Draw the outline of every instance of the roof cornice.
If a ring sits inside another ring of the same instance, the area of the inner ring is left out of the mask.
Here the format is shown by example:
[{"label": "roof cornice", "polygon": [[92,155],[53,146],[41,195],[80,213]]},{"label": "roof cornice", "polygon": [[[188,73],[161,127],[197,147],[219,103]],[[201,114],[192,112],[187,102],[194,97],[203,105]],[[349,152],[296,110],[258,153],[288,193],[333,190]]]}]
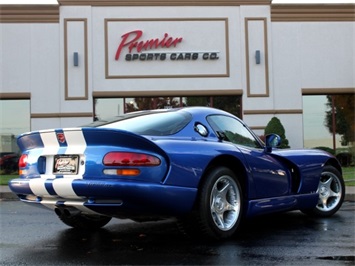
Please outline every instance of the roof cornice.
[{"label": "roof cornice", "polygon": [[272,4],[271,7],[271,21],[276,22],[291,22],[304,21],[308,22],[317,21],[355,21],[355,4]]},{"label": "roof cornice", "polygon": [[0,23],[59,23],[59,5],[0,5]]},{"label": "roof cornice", "polygon": [[228,6],[251,5],[271,5],[271,0],[58,0],[59,5],[75,5],[79,6],[83,5],[88,6]]}]

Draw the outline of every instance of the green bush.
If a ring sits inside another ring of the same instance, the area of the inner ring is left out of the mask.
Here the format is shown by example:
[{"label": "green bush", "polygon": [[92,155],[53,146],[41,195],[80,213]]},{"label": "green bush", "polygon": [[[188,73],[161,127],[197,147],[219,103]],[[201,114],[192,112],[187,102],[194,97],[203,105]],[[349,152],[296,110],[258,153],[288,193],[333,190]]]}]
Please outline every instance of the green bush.
[{"label": "green bush", "polygon": [[266,127],[264,132],[265,136],[273,133],[279,135],[281,138],[281,142],[278,148],[290,148],[289,143],[289,142],[286,137],[285,132],[285,130],[279,119],[275,117],[273,117],[269,122]]}]

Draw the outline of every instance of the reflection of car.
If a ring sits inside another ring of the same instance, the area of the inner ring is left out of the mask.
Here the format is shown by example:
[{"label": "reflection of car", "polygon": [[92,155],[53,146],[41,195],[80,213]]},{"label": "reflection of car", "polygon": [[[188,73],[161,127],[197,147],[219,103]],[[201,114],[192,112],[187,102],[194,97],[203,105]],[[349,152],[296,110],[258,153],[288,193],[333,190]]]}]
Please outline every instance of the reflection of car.
[{"label": "reflection of car", "polygon": [[4,171],[6,173],[16,172],[18,169],[18,162],[20,157],[18,154],[11,152],[1,152],[0,155],[0,170]]},{"label": "reflection of car", "polygon": [[[340,207],[344,199],[345,189],[338,161],[332,156],[320,150],[278,150],[269,145],[279,142],[279,137],[275,135],[266,136],[266,146],[242,121],[228,113],[220,110],[202,107],[147,111],[126,114],[110,122],[96,122],[86,127],[42,131],[23,134],[18,139],[19,146],[23,152],[19,163],[20,169],[20,178],[9,181],[10,188],[25,202],[53,209],[62,221],[69,226],[87,228],[95,228],[103,226],[110,221],[111,217],[122,218],[130,218],[137,221],[143,221],[175,216],[186,231],[209,238],[219,239],[232,236],[238,227],[242,218],[275,212],[294,210],[301,210],[306,213],[324,217],[333,215]],[[75,167],[64,174],[58,171],[55,162],[62,159]]]}]

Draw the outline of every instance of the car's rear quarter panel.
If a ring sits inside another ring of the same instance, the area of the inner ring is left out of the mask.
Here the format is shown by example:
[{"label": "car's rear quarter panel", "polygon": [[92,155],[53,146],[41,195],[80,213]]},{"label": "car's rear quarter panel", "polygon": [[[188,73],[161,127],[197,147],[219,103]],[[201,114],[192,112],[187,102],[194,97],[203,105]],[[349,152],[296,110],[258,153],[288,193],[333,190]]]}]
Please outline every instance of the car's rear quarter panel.
[{"label": "car's rear quarter panel", "polygon": [[[26,171],[26,177],[33,177],[41,175],[51,176],[54,160],[53,162],[54,155],[60,154],[73,155],[80,155],[80,162],[78,174],[75,178],[87,179],[106,178],[118,178],[107,176],[103,174],[103,169],[108,167],[103,166],[103,158],[108,152],[115,151],[131,151],[152,154],[160,158],[162,164],[158,167],[145,167],[139,168],[142,172],[138,179],[143,178],[147,182],[161,183],[164,179],[168,168],[168,163],[166,154],[158,147],[147,139],[131,133],[123,131],[91,128],[85,128],[81,129],[75,129],[38,132],[24,135],[18,139],[18,143],[23,152],[28,154],[28,161],[29,165]],[[57,133],[64,133],[65,139],[64,143],[59,143],[57,139]],[[40,157],[45,158],[44,169],[40,169],[38,162]],[[52,176],[54,178],[59,176]]]}]

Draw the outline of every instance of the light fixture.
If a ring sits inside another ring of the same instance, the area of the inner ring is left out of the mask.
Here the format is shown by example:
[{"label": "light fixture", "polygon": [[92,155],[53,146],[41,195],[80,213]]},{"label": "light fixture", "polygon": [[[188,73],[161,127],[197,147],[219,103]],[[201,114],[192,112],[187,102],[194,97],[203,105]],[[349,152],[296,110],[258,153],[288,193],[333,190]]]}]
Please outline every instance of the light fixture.
[{"label": "light fixture", "polygon": [[79,59],[78,52],[74,52],[73,55],[73,60],[74,66],[77,66],[75,67],[79,66]]},{"label": "light fixture", "polygon": [[255,52],[255,56],[256,64],[260,64],[261,60],[260,50],[256,50]]}]

